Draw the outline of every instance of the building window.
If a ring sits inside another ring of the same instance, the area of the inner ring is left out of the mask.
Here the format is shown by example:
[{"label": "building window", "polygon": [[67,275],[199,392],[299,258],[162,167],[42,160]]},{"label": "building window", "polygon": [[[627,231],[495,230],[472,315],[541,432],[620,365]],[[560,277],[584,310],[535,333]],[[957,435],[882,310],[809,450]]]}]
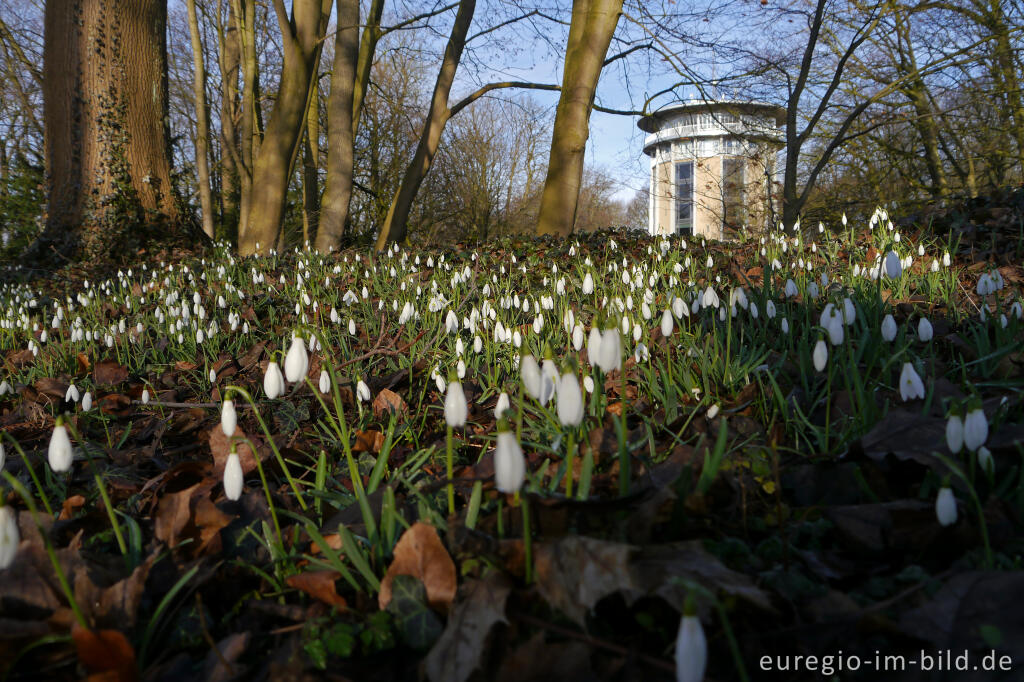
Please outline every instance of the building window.
[{"label": "building window", "polygon": [[723,207],[724,211],[723,222],[726,228],[740,228],[746,220],[745,197],[745,172],[746,160],[739,158],[724,158],[722,170],[723,184]]},{"label": "building window", "polygon": [[693,231],[693,179],[694,171],[692,162],[681,162],[675,164],[676,206],[676,233],[680,235],[691,235]]}]

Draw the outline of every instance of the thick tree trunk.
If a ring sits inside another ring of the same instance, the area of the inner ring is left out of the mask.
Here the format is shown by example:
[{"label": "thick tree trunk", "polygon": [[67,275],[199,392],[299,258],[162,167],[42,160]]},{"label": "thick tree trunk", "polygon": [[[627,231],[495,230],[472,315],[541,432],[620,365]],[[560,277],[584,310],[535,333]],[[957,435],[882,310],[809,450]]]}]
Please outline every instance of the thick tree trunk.
[{"label": "thick tree trunk", "polygon": [[451,87],[464,49],[469,27],[472,21],[476,4],[476,0],[461,0],[435,85],[429,111],[412,161],[407,168],[401,184],[393,200],[376,241],[376,251],[382,251],[388,243],[401,241],[406,237],[408,217],[417,192],[428,172],[450,113],[447,103]]},{"label": "thick tree trunk", "polygon": [[241,106],[242,110],[240,138],[241,152],[240,156],[239,217],[238,228],[239,242],[246,231],[252,200],[254,160],[258,152],[260,138],[258,84],[259,72],[255,44],[255,0],[232,0],[233,11],[237,25],[237,37],[241,52],[242,84]]},{"label": "thick tree trunk", "polygon": [[197,17],[195,0],[186,0],[186,4],[193,57],[193,94],[197,120],[196,161],[198,180],[198,189],[202,214],[202,224],[204,233],[210,238],[214,238],[214,226],[213,205],[210,181],[210,172],[208,160],[209,144],[209,114],[206,98],[206,73],[202,45]]},{"label": "thick tree trunk", "polygon": [[311,243],[311,236],[320,212],[320,196],[318,176],[320,147],[319,146],[319,97],[318,74],[314,74],[312,89],[307,110],[303,150],[303,248]]},{"label": "thick tree trunk", "polygon": [[284,216],[287,189],[307,110],[311,87],[331,7],[330,0],[293,0],[291,19],[287,15],[283,0],[273,0],[284,44],[282,73],[277,98],[253,167],[253,196],[239,239],[239,251],[242,256],[258,252],[266,252],[276,244]]},{"label": "thick tree trunk", "polygon": [[[382,30],[380,24],[384,7],[384,0],[372,0],[366,25],[364,26],[359,46],[355,78],[353,88],[352,121],[353,137],[357,133],[364,99],[369,86],[371,70],[374,59],[377,44],[382,34]],[[350,0],[341,0],[347,2]]]},{"label": "thick tree trunk", "polygon": [[[218,23],[219,63],[221,78],[221,92],[220,131],[222,148],[221,223],[232,240],[237,239],[239,208],[240,174],[245,170],[241,164],[239,142],[236,121],[239,117],[238,85],[240,61],[240,44],[233,3],[228,2],[228,24]],[[218,22],[223,14],[218,6]]]},{"label": "thick tree trunk", "polygon": [[583,171],[585,147],[589,134],[589,121],[597,85],[612,37],[622,10],[623,0],[574,0],[563,74],[562,87],[554,123],[547,175],[542,195],[537,227],[537,234],[569,235],[574,227]]},{"label": "thick tree trunk", "polygon": [[337,0],[337,20],[330,94],[328,100],[328,152],[326,181],[315,247],[324,253],[339,248],[348,214],[352,191],[355,130],[354,96],[359,56],[359,0]]},{"label": "thick tree trunk", "polygon": [[44,110],[49,203],[46,228],[35,251],[43,256],[51,245],[75,256],[101,258],[139,246],[155,237],[167,237],[179,217],[172,185],[167,125],[166,0],[119,2],[112,0],[52,0],[46,3],[44,27]]}]

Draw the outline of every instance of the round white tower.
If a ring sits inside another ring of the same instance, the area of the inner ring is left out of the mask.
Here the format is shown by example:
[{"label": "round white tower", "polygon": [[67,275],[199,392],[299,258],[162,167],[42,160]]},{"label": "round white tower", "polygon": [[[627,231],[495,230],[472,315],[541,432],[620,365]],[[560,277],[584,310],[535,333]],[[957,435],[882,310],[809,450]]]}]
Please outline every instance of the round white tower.
[{"label": "round white tower", "polygon": [[726,240],[740,231],[761,231],[766,226],[777,151],[783,146],[781,126],[785,119],[785,109],[771,104],[746,101],[713,101],[694,100],[670,105],[640,119],[637,127],[650,134],[645,138],[644,151],[651,159],[649,230],[652,235],[698,235]]}]

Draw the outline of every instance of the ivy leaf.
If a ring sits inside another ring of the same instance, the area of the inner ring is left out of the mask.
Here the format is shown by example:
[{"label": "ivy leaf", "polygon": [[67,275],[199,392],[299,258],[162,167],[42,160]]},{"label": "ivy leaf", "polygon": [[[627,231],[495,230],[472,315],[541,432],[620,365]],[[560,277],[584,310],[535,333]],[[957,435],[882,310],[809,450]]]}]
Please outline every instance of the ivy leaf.
[{"label": "ivy leaf", "polygon": [[392,582],[392,597],[386,609],[394,618],[396,628],[405,642],[411,647],[418,650],[427,650],[441,636],[442,624],[439,618],[427,605],[427,597],[425,585],[415,577],[407,575],[396,575]]}]

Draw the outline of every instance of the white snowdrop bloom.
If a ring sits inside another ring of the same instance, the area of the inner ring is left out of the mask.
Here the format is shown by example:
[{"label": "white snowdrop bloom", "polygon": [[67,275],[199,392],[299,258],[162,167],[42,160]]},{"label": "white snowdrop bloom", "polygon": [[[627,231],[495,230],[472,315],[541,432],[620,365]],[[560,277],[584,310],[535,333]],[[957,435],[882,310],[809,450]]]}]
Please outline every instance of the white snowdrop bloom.
[{"label": "white snowdrop bloom", "polygon": [[589,393],[593,393],[595,385],[592,376],[586,375],[583,380],[583,385],[585,390]]},{"label": "white snowdrop bloom", "polygon": [[270,361],[264,376],[263,387],[268,398],[274,399],[284,394],[285,387],[284,377],[277,362],[275,361]]},{"label": "white snowdrop bloom", "polygon": [[223,477],[223,484],[225,495],[228,499],[234,501],[239,499],[243,490],[244,480],[244,476],[239,457],[234,446],[228,456],[225,466]]},{"label": "white snowdrop bloom", "polygon": [[525,470],[526,462],[521,448],[513,433],[500,421],[494,457],[495,477],[495,484],[498,490],[503,493],[516,493],[522,485],[525,478]]},{"label": "white snowdrop bloom", "polygon": [[588,358],[591,365],[598,365],[597,360],[600,354],[600,349],[602,338],[600,330],[596,326],[592,326],[588,338],[587,346]]},{"label": "white snowdrop bloom", "polygon": [[465,395],[460,382],[456,380],[448,382],[445,393],[444,413],[446,424],[450,427],[461,427],[465,425],[468,414],[468,406]]},{"label": "white snowdrop bloom", "polygon": [[150,400],[150,394],[148,389],[143,389],[141,396],[141,402],[144,404],[148,404]]},{"label": "white snowdrop bloom", "polygon": [[957,509],[955,497],[951,489],[948,485],[944,485],[938,492],[935,503],[935,509],[937,520],[941,526],[946,527],[955,524],[957,520]]},{"label": "white snowdrop bloom", "polygon": [[319,378],[318,383],[318,387],[320,392],[325,394],[329,392],[331,386],[329,373],[324,369],[322,369]]},{"label": "white snowdrop bloom", "polygon": [[221,429],[225,436],[229,437],[233,436],[237,426],[237,413],[232,399],[228,398],[223,401],[221,417]]},{"label": "white snowdrop bloom", "polygon": [[1014,317],[1019,320],[1024,316],[1024,307],[1020,301],[1015,301],[1010,308],[1010,314]]},{"label": "white snowdrop bloom", "polygon": [[661,319],[660,328],[662,335],[667,338],[670,337],[674,329],[674,320],[670,309],[666,309],[663,313]]},{"label": "white snowdrop bloom", "polygon": [[885,273],[889,278],[894,279],[898,278],[902,275],[903,269],[902,261],[894,251],[889,251],[885,258]]},{"label": "white snowdrop bloom", "polygon": [[51,468],[55,472],[63,472],[69,470],[72,464],[72,446],[66,428],[63,424],[63,420],[58,416],[57,422],[53,430],[48,446],[48,462]]},{"label": "white snowdrop bloom", "polygon": [[535,358],[530,354],[522,356],[519,364],[521,379],[528,395],[535,400],[539,400],[542,388],[542,379],[540,367]]},{"label": "white snowdrop bloom", "polygon": [[64,400],[67,402],[73,402],[77,403],[80,399],[80,394],[78,389],[73,382],[72,382],[66,391]]},{"label": "white snowdrop bloom", "polygon": [[681,319],[689,316],[689,311],[688,307],[682,299],[678,297],[674,297],[672,303],[672,313],[676,319]]},{"label": "white snowdrop bloom", "polygon": [[372,396],[368,386],[361,377],[357,382],[356,393],[357,399],[362,402],[369,402]]},{"label": "white snowdrop bloom", "polygon": [[816,344],[813,350],[812,357],[813,363],[816,371],[820,372],[824,370],[827,364],[828,358],[828,349],[823,339],[819,339]]},{"label": "white snowdrop bloom", "polygon": [[933,259],[930,266],[930,272],[935,273],[939,272],[940,268],[939,260]]},{"label": "white snowdrop bloom", "polygon": [[717,294],[711,286],[709,285],[704,291],[701,301],[702,307],[707,308],[712,306],[717,308],[720,304],[720,300]]},{"label": "white snowdrop bloom", "polygon": [[557,415],[562,425],[575,427],[581,424],[584,414],[584,408],[581,390],[575,373],[569,371],[562,374],[559,380],[557,390]]},{"label": "white snowdrop bloom", "polygon": [[91,392],[87,391],[82,398],[81,406],[83,411],[90,411],[93,404],[93,400]]},{"label": "white snowdrop bloom", "polygon": [[977,452],[977,459],[979,468],[983,471],[989,474],[994,473],[995,467],[994,457],[989,449],[984,446],[980,446]]},{"label": "white snowdrop bloom", "polygon": [[816,282],[812,281],[808,283],[807,291],[812,300],[816,300],[819,298],[820,294],[818,286]]},{"label": "white snowdrop bloom", "polygon": [[787,279],[785,284],[784,291],[785,296],[789,298],[796,297],[799,292],[796,283],[791,279]]},{"label": "white snowdrop bloom", "polygon": [[648,361],[650,356],[649,351],[646,345],[642,343],[638,343],[635,349],[634,354],[634,358],[637,363],[644,362]]},{"label": "white snowdrop bloom", "polygon": [[942,265],[945,267],[949,267],[951,264],[951,260],[950,255],[947,250],[943,255],[942,260]]},{"label": "white snowdrop bloom", "polygon": [[891,314],[886,314],[881,325],[881,334],[883,339],[888,342],[892,342],[895,338],[898,330],[897,324]]},{"label": "white snowdrop bloom", "polygon": [[309,360],[305,345],[300,337],[294,335],[285,359],[284,369],[286,379],[290,382],[295,382],[300,381],[308,374]]},{"label": "white snowdrop bloom", "polygon": [[964,444],[970,451],[974,452],[984,444],[987,439],[988,433],[988,421],[983,409],[979,407],[969,411],[964,418],[964,427],[963,432]]},{"label": "white snowdrop bloom", "polygon": [[208,379],[211,383],[215,383],[217,378],[217,376],[216,371],[212,368],[211,367],[208,373]]},{"label": "white snowdrop bloom", "polygon": [[621,368],[621,346],[620,337],[618,329],[613,327],[604,331],[601,337],[600,350],[598,361],[598,366],[606,373],[616,370]]},{"label": "white snowdrop bloom", "polygon": [[474,352],[478,354],[482,351],[483,342],[480,336],[475,336],[474,341]]},{"label": "white snowdrop bloom", "polygon": [[962,449],[964,440],[964,423],[962,418],[956,414],[951,414],[948,419],[945,429],[945,434],[947,446],[952,454],[956,454]]},{"label": "white snowdrop bloom", "polygon": [[689,605],[681,621],[675,646],[676,682],[703,682],[707,661],[707,644],[703,629],[695,611]]},{"label": "white snowdrop bloom", "polygon": [[777,311],[776,307],[773,301],[769,299],[766,303],[765,308],[765,314],[768,319],[773,319],[776,317]]},{"label": "white snowdrop bloom", "polygon": [[522,344],[522,336],[519,330],[517,328],[512,334],[512,343],[515,348],[520,348]]},{"label": "white snowdrop bloom", "polygon": [[573,328],[572,335],[572,344],[575,351],[580,351],[583,345],[585,336],[583,326],[578,324]]},{"label": "white snowdrop bloom", "polygon": [[435,368],[434,375],[434,379],[436,388],[439,393],[445,393],[446,389],[447,383],[445,379]]},{"label": "white snowdrop bloom", "polygon": [[910,362],[905,362],[902,368],[899,381],[899,387],[901,398],[904,402],[915,399],[923,399],[925,396],[925,388],[922,379]]},{"label": "white snowdrop bloom", "polygon": [[852,301],[848,296],[843,299],[843,306],[842,311],[844,318],[844,323],[847,325],[852,325],[856,319],[856,309]]},{"label": "white snowdrop bloom", "polygon": [[16,556],[20,539],[16,515],[14,509],[9,505],[2,505],[0,509],[0,570],[8,568],[13,562]]},{"label": "white snowdrop bloom", "polygon": [[825,328],[828,333],[832,345],[839,345],[843,342],[844,336],[844,328],[841,316],[832,303],[828,303],[825,307],[819,319],[819,325]]},{"label": "white snowdrop bloom", "polygon": [[506,392],[502,392],[497,399],[494,411],[494,416],[497,418],[501,418],[510,408],[510,397]]},{"label": "white snowdrop bloom", "polygon": [[919,320],[918,329],[918,336],[921,342],[929,342],[933,337],[933,327],[927,318],[923,317]]},{"label": "white snowdrop bloom", "polygon": [[780,324],[780,328],[783,334],[788,334],[790,329],[788,321],[788,318],[782,317]]}]

